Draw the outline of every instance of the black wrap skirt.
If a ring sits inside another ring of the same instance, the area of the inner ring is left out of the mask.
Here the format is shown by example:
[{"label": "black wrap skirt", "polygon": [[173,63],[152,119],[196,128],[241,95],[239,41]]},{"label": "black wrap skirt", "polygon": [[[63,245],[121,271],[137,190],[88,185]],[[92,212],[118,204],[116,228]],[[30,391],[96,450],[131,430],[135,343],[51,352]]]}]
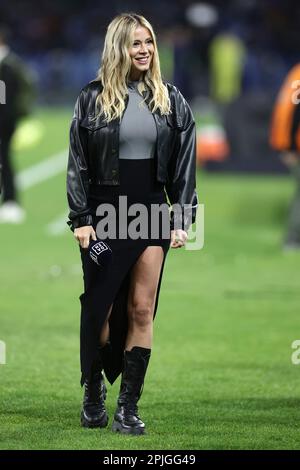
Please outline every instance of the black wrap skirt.
[{"label": "black wrap skirt", "polygon": [[[99,343],[100,333],[107,317],[110,306],[113,302],[113,307],[109,321],[110,335],[108,352],[105,356],[104,371],[108,380],[112,385],[122,370],[123,355],[128,328],[127,313],[127,303],[131,270],[142,253],[149,246],[161,246],[163,251],[163,259],[155,301],[154,316],[156,315],[164,266],[170,243],[170,226],[168,225],[167,237],[160,225],[158,236],[152,238],[150,229],[147,238],[119,238],[119,196],[127,196],[127,206],[136,203],[143,203],[148,209],[150,228],[150,209],[152,204],[168,204],[163,183],[156,182],[156,159],[119,159],[120,186],[91,186],[89,196],[89,202],[93,215],[93,226],[96,231],[98,222],[103,219],[104,215],[96,215],[97,207],[101,204],[106,203],[113,204],[116,210],[117,220],[116,226],[117,230],[116,237],[102,238],[111,248],[113,253],[112,260],[106,268],[98,266],[89,256],[88,250],[80,248],[83,272],[84,290],[80,297],[81,309],[80,343],[81,377],[81,384],[90,377],[93,362],[97,356],[97,350]],[[127,216],[127,225],[133,220],[135,216]]]}]

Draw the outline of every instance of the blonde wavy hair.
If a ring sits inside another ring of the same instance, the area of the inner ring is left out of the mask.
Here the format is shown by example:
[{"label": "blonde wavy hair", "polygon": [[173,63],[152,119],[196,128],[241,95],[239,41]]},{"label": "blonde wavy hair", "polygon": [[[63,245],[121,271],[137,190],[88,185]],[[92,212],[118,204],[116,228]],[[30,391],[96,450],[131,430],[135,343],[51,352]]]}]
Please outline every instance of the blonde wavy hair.
[{"label": "blonde wavy hair", "polygon": [[138,90],[141,95],[146,92],[143,102],[144,103],[150,92],[151,98],[149,104],[149,108],[153,114],[158,108],[162,114],[169,114],[171,110],[170,100],[167,88],[162,81],[159,57],[155,34],[151,25],[143,16],[132,13],[124,13],[115,17],[108,26],[103,49],[101,64],[96,80],[101,81],[103,88],[97,97],[96,104],[96,115],[103,114],[107,122],[121,117],[125,109],[125,98],[128,93],[127,86],[131,68],[131,58],[129,54],[129,49],[134,41],[134,32],[137,26],[141,26],[147,28],[151,34],[153,42],[154,51],[151,63],[149,69],[143,74],[143,78],[138,84]]}]

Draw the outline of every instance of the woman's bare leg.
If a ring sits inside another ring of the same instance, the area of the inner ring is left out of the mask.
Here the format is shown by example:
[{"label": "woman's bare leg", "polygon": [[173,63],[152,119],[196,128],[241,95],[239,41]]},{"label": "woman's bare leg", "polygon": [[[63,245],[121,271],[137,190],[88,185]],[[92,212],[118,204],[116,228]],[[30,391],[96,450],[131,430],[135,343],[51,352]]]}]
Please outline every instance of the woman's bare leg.
[{"label": "woman's bare leg", "polygon": [[151,349],[153,333],[153,317],[158,283],[164,255],[163,250],[160,246],[148,246],[139,258],[134,266],[131,274],[127,308],[129,325],[125,349],[129,352],[135,346]]},{"label": "woman's bare leg", "polygon": [[100,336],[100,346],[105,346],[109,339],[109,318],[111,314],[113,306],[113,302],[108,310],[108,314],[104,324],[101,331]]}]

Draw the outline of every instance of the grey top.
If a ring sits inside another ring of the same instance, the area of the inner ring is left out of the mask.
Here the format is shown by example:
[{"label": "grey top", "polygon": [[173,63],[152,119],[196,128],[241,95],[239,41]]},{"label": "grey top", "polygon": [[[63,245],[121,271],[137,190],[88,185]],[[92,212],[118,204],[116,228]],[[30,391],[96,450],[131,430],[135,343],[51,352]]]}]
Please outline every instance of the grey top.
[{"label": "grey top", "polygon": [[152,113],[144,102],[141,108],[139,105],[143,99],[137,90],[138,81],[130,81],[128,84],[128,91],[129,95],[128,104],[123,116],[120,126],[119,143],[119,159],[149,159],[154,158],[154,155],[157,133],[155,122]]}]

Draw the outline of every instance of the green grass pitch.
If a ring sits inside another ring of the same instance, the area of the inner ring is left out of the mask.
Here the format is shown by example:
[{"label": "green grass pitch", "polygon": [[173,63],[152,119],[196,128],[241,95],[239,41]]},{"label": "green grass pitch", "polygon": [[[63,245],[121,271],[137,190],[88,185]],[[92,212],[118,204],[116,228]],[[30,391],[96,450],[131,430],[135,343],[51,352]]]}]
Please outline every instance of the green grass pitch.
[{"label": "green grass pitch", "polygon": [[[7,350],[6,364],[0,366],[0,449],[299,449],[300,396],[300,366],[291,364],[292,342],[300,337],[300,289],[299,272],[300,254],[282,252],[281,245],[288,204],[293,192],[292,182],[288,177],[221,175],[212,175],[198,171],[198,190],[201,203],[205,203],[205,245],[201,251],[170,250],[166,263],[155,327],[153,352],[140,405],[140,413],[147,426],[148,434],[140,437],[114,435],[110,428],[120,381],[108,388],[107,404],[110,420],[108,428],[103,430],[87,430],[80,427],[82,392],[79,383],[79,296],[82,291],[82,278],[78,247],[70,231],[54,236],[47,232],[47,225],[66,211],[65,174],[61,173],[24,191],[21,198],[27,213],[26,223],[18,226],[0,225],[0,340],[5,341]],[[27,142],[23,135],[20,146],[16,144],[15,163],[19,172],[64,149],[68,144],[69,110],[52,109],[38,111],[35,118],[41,124],[34,140]]]}]

